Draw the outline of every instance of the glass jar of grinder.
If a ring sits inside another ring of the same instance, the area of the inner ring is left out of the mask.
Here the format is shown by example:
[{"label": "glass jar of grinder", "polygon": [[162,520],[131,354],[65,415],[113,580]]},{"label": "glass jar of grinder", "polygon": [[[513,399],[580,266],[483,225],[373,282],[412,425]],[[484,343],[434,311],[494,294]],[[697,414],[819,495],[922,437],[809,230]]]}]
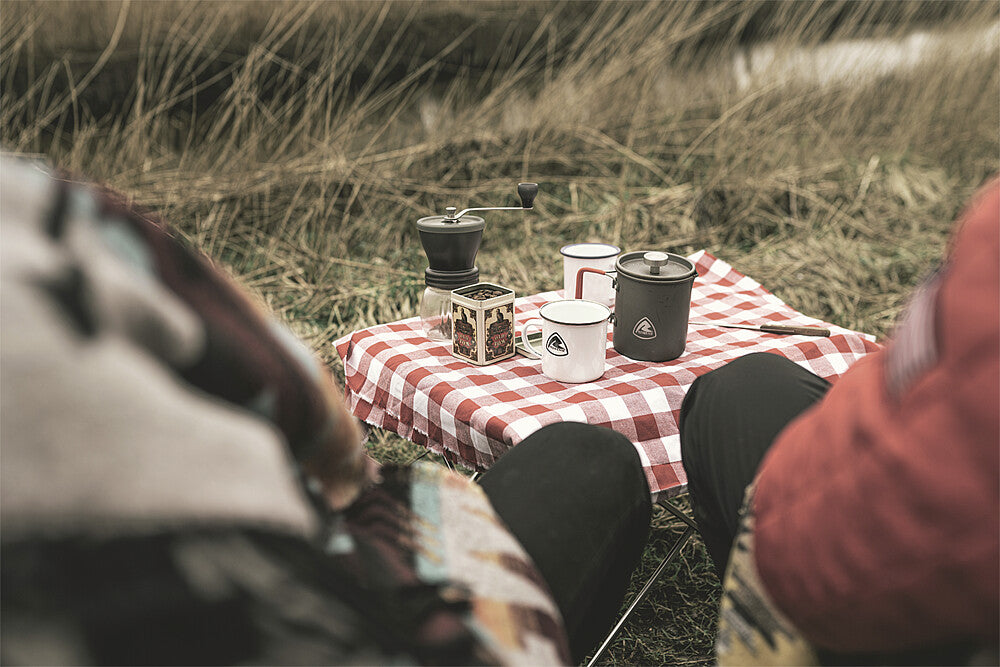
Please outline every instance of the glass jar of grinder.
[{"label": "glass jar of grinder", "polygon": [[538,190],[537,183],[518,183],[517,190],[522,206],[468,208],[456,214],[456,207],[447,207],[445,215],[424,217],[417,221],[419,236],[429,264],[425,272],[426,288],[421,298],[419,312],[424,333],[433,340],[450,340],[452,336],[451,309],[451,290],[479,282],[479,269],[474,265],[485,223],[484,218],[467,214],[474,211],[515,210],[532,209]]}]

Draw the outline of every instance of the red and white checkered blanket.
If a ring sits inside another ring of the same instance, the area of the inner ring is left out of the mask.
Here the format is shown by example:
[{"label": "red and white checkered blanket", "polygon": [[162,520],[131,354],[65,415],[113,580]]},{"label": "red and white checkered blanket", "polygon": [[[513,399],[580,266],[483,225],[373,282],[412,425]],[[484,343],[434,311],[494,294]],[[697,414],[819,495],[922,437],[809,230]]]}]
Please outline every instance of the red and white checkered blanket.
[{"label": "red and white checkered blanket", "polygon": [[[798,313],[753,280],[702,250],[690,256],[700,274],[693,284],[691,321],[717,320],[737,324],[773,323],[822,326],[832,329],[830,338],[767,334],[756,331],[698,326],[690,326],[684,355],[673,361],[660,363],[634,361],[617,353],[611,345],[611,330],[607,350],[607,370],[600,380],[583,384],[564,384],[550,380],[540,373],[540,362],[520,356],[480,368],[451,356],[449,343],[429,340],[422,333],[418,317],[357,331],[334,342],[346,368],[346,398],[355,415],[369,424],[390,430],[474,469],[486,469],[506,451],[546,424],[562,421],[578,421],[606,426],[627,436],[638,448],[652,492],[671,496],[683,493],[687,481],[681,462],[677,418],[685,392],[697,376],[751,352],[777,352],[827,380],[836,380],[854,361],[879,348],[872,336],[847,330]],[[562,298],[561,290],[516,299],[516,329],[547,302]]]}]

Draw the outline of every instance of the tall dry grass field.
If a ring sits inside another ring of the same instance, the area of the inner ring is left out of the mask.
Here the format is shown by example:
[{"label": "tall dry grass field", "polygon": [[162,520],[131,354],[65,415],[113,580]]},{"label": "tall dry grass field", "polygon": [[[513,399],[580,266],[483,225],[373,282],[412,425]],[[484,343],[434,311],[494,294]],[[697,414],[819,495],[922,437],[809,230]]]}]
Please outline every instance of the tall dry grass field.
[{"label": "tall dry grass field", "polygon": [[[448,206],[510,205],[516,181],[538,181],[541,191],[532,214],[491,214],[478,261],[483,276],[527,294],[560,286],[557,248],[570,241],[601,240],[629,249],[659,248],[686,254],[702,247],[754,277],[795,308],[847,327],[887,336],[909,290],[942,256],[951,222],[965,200],[1000,164],[998,101],[997,3],[841,2],[472,3],[447,0],[424,3],[197,3],[163,0],[156,2],[0,3],[0,141],[6,151],[43,156],[59,167],[105,182],[172,221],[179,234],[227,267],[340,373],[332,341],[351,330],[415,314],[425,264],[413,223]],[[693,543],[652,592],[606,657],[616,663],[710,663],[718,586],[700,543]],[[659,515],[639,579],[657,563],[681,527]],[[393,435],[375,432],[371,449],[382,460],[407,460],[417,449]],[[845,71],[858,48],[876,55],[858,70]]]}]

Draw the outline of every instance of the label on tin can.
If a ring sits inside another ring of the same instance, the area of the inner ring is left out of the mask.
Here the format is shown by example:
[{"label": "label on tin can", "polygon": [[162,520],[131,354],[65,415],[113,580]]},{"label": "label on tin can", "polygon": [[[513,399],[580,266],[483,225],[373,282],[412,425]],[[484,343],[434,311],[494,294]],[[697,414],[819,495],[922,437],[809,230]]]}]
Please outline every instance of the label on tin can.
[{"label": "label on tin can", "polygon": [[498,359],[506,358],[513,355],[514,351],[513,303],[489,309],[485,312],[486,339],[485,348],[485,361],[489,362]]},{"label": "label on tin can", "polygon": [[476,328],[476,312],[464,306],[455,304],[453,311],[453,353],[471,359],[476,359],[477,355]]}]

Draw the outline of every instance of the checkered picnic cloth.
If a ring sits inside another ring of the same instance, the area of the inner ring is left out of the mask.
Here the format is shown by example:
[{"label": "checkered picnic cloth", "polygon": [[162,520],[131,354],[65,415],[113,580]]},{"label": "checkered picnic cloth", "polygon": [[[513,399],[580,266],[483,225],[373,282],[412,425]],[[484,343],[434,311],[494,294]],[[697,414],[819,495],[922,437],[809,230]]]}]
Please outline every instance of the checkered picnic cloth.
[{"label": "checkered picnic cloth", "polygon": [[[369,424],[392,431],[468,467],[481,470],[488,468],[506,451],[543,426],[560,421],[587,422],[617,430],[636,444],[653,494],[678,495],[686,489],[677,422],[683,397],[695,378],[738,357],[753,352],[775,352],[828,380],[836,380],[854,361],[879,348],[873,336],[844,329],[797,312],[754,281],[703,250],[689,256],[699,272],[692,289],[691,320],[747,324],[767,323],[822,326],[832,329],[830,338],[767,334],[756,331],[691,325],[684,354],[676,360],[659,363],[636,361],[618,354],[612,347],[610,329],[605,376],[594,382],[570,385],[550,380],[540,372],[540,361],[519,356],[481,368],[458,359],[450,354],[450,343],[430,340],[422,334],[419,317],[359,330],[334,342],[346,368],[346,398],[354,414]],[[560,290],[516,299],[516,328],[537,314],[540,305],[563,297]]]}]

